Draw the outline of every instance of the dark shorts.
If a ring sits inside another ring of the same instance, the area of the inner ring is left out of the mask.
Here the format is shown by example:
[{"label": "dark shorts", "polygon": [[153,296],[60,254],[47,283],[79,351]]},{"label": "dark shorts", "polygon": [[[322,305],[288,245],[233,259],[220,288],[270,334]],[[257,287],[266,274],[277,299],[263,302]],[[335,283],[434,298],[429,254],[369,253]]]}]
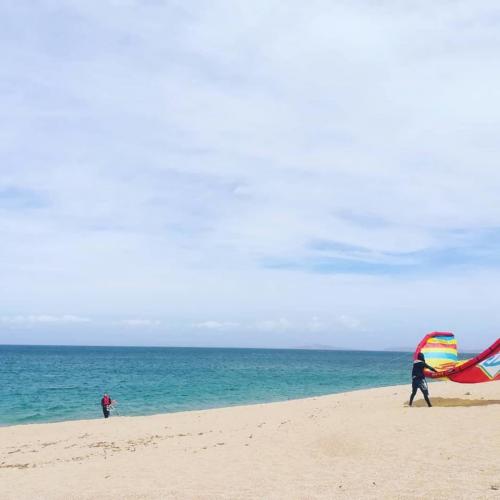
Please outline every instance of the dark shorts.
[{"label": "dark shorts", "polygon": [[104,406],[102,407],[104,418],[108,418],[110,413],[108,407]]},{"label": "dark shorts", "polygon": [[423,392],[428,392],[428,387],[425,378],[414,378],[412,381],[412,389],[416,391],[418,389],[419,389]]}]

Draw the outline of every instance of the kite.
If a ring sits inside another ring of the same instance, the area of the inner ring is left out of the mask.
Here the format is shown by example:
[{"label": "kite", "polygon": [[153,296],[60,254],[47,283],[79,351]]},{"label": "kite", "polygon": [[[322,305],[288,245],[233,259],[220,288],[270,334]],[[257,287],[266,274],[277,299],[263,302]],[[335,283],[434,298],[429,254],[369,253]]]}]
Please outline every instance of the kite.
[{"label": "kite", "polygon": [[418,353],[424,353],[426,363],[436,369],[437,373],[432,372],[426,369],[424,374],[428,377],[438,379],[448,379],[455,382],[462,383],[477,383],[493,381],[500,381],[500,338],[495,341],[491,346],[471,359],[459,360],[456,339],[452,333],[444,332],[434,332],[425,336],[417,347],[414,356],[414,360],[418,359]]}]

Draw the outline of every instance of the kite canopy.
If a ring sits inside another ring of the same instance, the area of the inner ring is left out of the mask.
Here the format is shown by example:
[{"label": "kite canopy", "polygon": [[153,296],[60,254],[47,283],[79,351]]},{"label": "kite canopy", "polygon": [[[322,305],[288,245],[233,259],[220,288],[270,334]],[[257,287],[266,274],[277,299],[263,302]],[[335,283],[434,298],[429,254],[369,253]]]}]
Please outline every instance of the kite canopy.
[{"label": "kite canopy", "polygon": [[452,333],[444,332],[434,332],[425,336],[423,340],[418,345],[413,358],[417,359],[419,353],[423,353],[425,357],[426,363],[436,369],[437,373],[432,372],[425,370],[426,376],[434,378],[446,378],[455,382],[464,383],[477,383],[500,380],[500,338],[495,341],[489,348],[473,358],[466,360],[459,360],[456,339]]}]

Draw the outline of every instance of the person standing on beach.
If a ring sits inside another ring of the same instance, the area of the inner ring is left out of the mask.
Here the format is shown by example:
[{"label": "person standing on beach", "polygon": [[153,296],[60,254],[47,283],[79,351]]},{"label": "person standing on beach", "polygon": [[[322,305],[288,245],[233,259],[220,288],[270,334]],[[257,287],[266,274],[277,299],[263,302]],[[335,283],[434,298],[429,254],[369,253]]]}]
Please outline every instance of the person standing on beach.
[{"label": "person standing on beach", "polygon": [[110,407],[112,403],[112,400],[110,396],[106,393],[105,392],[101,400],[101,404],[103,412],[104,418],[108,418],[110,414]]},{"label": "person standing on beach", "polygon": [[431,407],[432,405],[429,398],[429,393],[427,384],[424,372],[424,367],[434,372],[438,372],[436,370],[425,362],[425,358],[423,353],[418,353],[418,359],[413,361],[412,378],[412,391],[409,402],[409,406],[411,407],[415,396],[418,389],[420,389],[428,406]]}]

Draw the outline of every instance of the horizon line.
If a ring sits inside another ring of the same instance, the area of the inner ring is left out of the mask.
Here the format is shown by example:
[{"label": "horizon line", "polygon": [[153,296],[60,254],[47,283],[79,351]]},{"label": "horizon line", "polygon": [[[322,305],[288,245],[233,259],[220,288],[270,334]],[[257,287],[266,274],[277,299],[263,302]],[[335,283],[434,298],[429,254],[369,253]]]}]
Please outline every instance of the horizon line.
[{"label": "horizon line", "polygon": [[[407,347],[396,348],[398,347],[372,349],[366,349],[346,347],[329,347],[325,346],[324,348],[316,347],[299,346],[295,347],[283,347],[243,346],[210,346],[162,345],[112,345],[104,344],[100,345],[82,344],[28,344],[0,343],[0,347],[8,346],[9,347],[77,347],[100,348],[164,348],[187,349],[230,349],[249,350],[253,349],[264,350],[292,350],[315,351],[344,351],[367,352],[379,352],[414,353],[414,349],[410,349]],[[460,352],[463,353],[476,353],[481,352],[481,349],[470,349],[468,348]]]}]

